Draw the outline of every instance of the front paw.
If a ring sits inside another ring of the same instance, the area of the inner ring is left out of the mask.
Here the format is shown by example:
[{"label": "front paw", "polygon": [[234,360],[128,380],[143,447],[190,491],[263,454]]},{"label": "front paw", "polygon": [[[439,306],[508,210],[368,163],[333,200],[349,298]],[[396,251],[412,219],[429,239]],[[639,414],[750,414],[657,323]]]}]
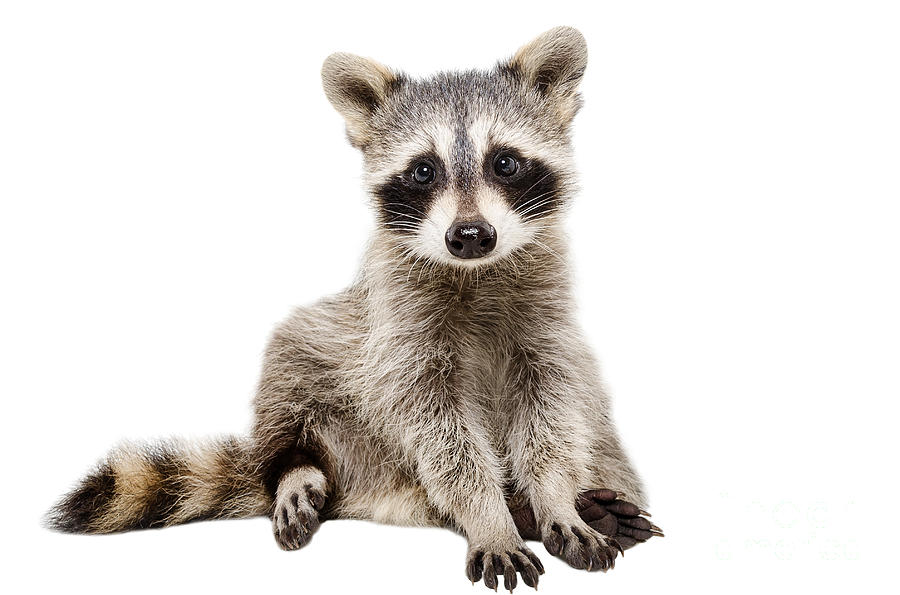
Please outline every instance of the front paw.
[{"label": "front paw", "polygon": [[536,589],[539,575],[544,573],[544,568],[538,557],[523,543],[509,546],[503,545],[471,545],[466,559],[466,575],[473,584],[483,579],[485,586],[497,590],[498,584],[497,576],[504,576],[504,587],[511,593],[517,584],[517,573],[521,575],[523,582],[527,585]]},{"label": "front paw", "polygon": [[585,491],[580,494],[576,502],[576,509],[583,520],[591,527],[606,536],[614,538],[625,550],[649,539],[653,536],[664,536],[661,529],[645,518],[650,514],[631,503],[621,499],[615,491],[603,489]]},{"label": "front paw", "polygon": [[323,507],[325,500],[325,495],[320,491],[314,488],[310,484],[306,484],[299,489],[286,490],[278,495],[273,516],[273,531],[278,545],[285,550],[296,550],[307,544],[320,525],[319,510]]},{"label": "front paw", "polygon": [[623,549],[616,541],[601,534],[577,517],[573,519],[546,522],[542,530],[543,542],[548,552],[553,555],[561,558],[574,568],[592,571],[605,571],[614,567],[616,555]]}]

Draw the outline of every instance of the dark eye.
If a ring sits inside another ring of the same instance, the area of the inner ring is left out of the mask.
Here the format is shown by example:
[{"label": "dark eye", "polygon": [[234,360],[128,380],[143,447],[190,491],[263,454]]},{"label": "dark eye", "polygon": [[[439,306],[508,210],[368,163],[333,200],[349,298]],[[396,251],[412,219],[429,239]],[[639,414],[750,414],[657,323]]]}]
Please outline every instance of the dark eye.
[{"label": "dark eye", "polygon": [[413,178],[417,183],[424,184],[430,183],[434,180],[435,176],[434,168],[430,164],[422,162],[417,165],[413,171]]},{"label": "dark eye", "polygon": [[501,154],[497,156],[494,162],[494,168],[495,172],[498,176],[507,177],[514,175],[518,170],[519,163],[513,156]]}]

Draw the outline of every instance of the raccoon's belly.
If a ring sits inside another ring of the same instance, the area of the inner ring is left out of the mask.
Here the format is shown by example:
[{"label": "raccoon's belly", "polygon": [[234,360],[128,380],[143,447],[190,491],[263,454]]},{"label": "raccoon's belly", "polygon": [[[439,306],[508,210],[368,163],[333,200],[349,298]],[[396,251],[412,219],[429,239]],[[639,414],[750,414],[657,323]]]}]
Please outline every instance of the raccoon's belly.
[{"label": "raccoon's belly", "polygon": [[370,520],[386,524],[409,526],[447,526],[447,521],[429,504],[425,490],[415,479],[411,471],[399,455],[376,438],[369,437],[361,438],[342,435],[339,430],[324,433],[323,439],[336,464],[335,489],[333,507],[335,518]]}]

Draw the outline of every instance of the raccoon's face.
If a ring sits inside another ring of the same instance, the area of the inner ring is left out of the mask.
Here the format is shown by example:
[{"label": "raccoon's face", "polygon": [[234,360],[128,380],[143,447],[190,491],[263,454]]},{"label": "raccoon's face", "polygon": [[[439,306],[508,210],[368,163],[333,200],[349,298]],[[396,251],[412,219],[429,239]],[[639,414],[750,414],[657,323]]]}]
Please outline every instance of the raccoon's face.
[{"label": "raccoon's face", "polygon": [[581,102],[576,89],[586,66],[586,49],[583,37],[574,29],[561,27],[549,31],[519,50],[513,58],[486,72],[443,73],[425,80],[412,80],[367,59],[347,54],[334,54],[326,60],[322,73],[327,96],[346,120],[349,140],[363,151],[366,166],[365,179],[376,204],[381,228],[398,241],[412,257],[466,268],[495,262],[537,241],[569,199],[574,185],[568,127]]}]

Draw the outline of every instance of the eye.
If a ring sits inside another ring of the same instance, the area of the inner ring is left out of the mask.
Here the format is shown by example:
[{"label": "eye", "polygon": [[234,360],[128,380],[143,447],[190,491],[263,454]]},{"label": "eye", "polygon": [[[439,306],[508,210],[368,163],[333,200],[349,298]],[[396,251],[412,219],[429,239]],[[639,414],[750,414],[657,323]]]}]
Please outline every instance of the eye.
[{"label": "eye", "polygon": [[512,156],[504,154],[499,154],[494,161],[494,171],[498,176],[507,177],[514,175],[518,170],[519,165],[517,160]]},{"label": "eye", "polygon": [[435,176],[434,168],[428,163],[423,162],[416,165],[413,171],[412,176],[415,181],[420,184],[429,184],[434,180]]}]

